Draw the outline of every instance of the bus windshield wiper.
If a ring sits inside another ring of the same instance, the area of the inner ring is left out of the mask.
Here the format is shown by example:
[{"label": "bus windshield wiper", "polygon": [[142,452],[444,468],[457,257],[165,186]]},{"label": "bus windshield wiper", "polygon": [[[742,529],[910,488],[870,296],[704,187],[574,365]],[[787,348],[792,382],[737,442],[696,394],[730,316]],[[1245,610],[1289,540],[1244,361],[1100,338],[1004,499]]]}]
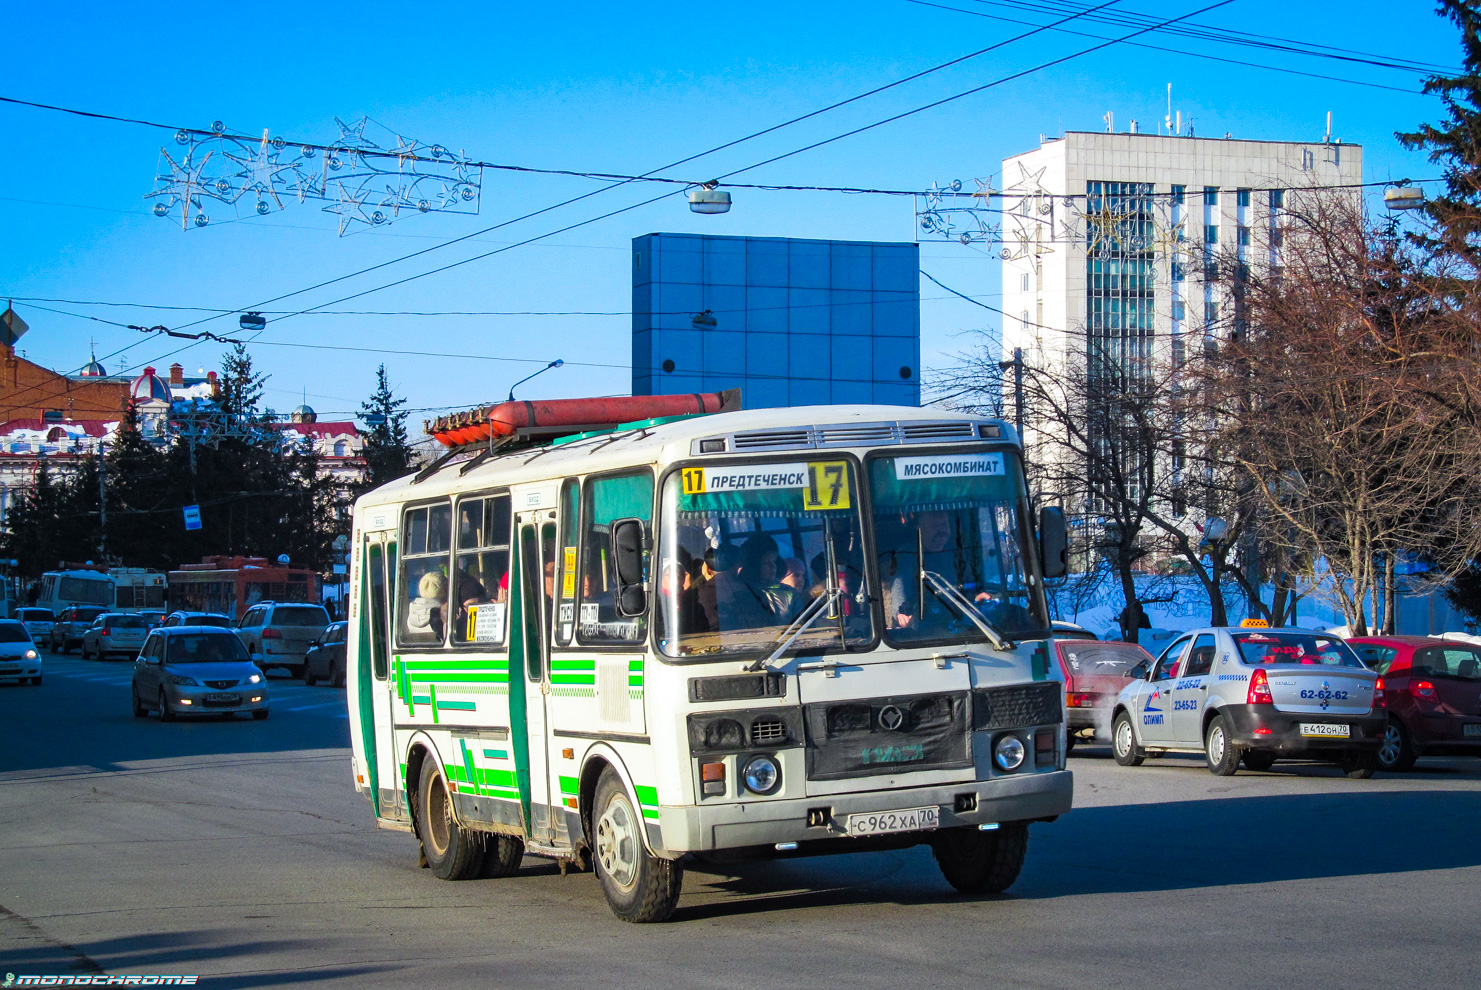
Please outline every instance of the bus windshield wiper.
[{"label": "bus windshield wiper", "polygon": [[796,640],[815,624],[819,618],[828,613],[841,594],[839,587],[830,587],[811,602],[781,634],[784,639],[768,657],[756,661],[746,667],[746,671],[759,671],[765,668],[770,669],[773,663],[783,656]]},{"label": "bus windshield wiper", "polygon": [[934,571],[922,570],[923,576],[940,598],[952,604],[979,629],[994,647],[999,650],[1008,650],[1014,648],[1015,644],[1005,638],[983,618],[973,603],[943,577]]}]

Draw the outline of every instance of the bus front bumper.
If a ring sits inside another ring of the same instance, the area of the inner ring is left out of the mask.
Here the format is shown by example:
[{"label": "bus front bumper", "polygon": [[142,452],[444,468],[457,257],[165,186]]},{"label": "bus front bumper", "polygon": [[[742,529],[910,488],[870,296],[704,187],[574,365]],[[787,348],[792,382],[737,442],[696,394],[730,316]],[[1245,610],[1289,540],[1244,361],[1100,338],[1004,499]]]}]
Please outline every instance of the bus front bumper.
[{"label": "bus front bumper", "polygon": [[[1071,810],[1073,775],[1068,769],[1027,773],[1015,776],[924,787],[858,792],[797,799],[718,804],[711,806],[660,807],[659,812],[664,855],[761,846],[834,838],[848,838],[848,816],[935,806],[939,808],[939,828],[1052,818]],[[808,820],[821,809],[827,809],[825,824],[809,826]],[[975,797],[975,810],[958,811],[967,795]],[[930,832],[915,833],[923,842]]]}]

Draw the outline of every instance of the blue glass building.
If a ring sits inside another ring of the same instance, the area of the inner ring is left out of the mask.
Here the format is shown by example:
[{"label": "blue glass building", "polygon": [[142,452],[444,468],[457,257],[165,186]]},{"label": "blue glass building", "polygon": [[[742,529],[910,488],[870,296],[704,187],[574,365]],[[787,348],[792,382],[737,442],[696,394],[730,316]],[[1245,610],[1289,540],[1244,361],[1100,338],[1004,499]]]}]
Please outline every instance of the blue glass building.
[{"label": "blue glass building", "polygon": [[919,257],[917,244],[652,233],[633,240],[633,324],[632,393],[638,395],[708,392],[740,386],[746,408],[835,403],[919,404]]}]

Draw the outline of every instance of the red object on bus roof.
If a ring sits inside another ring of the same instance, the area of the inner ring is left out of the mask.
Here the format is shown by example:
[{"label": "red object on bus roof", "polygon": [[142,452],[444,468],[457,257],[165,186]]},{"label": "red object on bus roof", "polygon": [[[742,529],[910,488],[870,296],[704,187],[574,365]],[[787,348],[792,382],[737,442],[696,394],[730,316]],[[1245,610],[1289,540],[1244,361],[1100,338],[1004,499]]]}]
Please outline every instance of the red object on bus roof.
[{"label": "red object on bus roof", "polygon": [[572,432],[616,426],[623,423],[674,416],[714,413],[738,408],[739,394],[733,392],[524,401],[508,401],[442,416],[425,424],[426,431],[445,446],[453,447],[515,435],[520,429],[559,430],[565,428]]}]

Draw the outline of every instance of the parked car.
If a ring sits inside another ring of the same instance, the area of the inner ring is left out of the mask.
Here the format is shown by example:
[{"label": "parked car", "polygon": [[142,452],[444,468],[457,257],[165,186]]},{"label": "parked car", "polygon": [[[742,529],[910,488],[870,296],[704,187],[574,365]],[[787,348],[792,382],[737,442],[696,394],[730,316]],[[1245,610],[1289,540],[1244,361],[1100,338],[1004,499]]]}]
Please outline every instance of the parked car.
[{"label": "parked car", "polygon": [[33,685],[41,685],[43,679],[40,655],[22,620],[0,620],[0,679],[16,678],[23,683],[27,681]]},{"label": "parked car", "polygon": [[1481,755],[1481,647],[1457,639],[1402,636],[1356,637],[1347,641],[1360,658],[1383,677],[1389,717],[1377,758],[1383,770],[1402,771],[1411,768],[1417,758],[1427,755],[1451,754]]},{"label": "parked car", "polygon": [[162,628],[151,631],[135,663],[131,687],[133,715],[144,718],[150,710],[158,711],[161,721],[171,721],[180,715],[215,715],[249,711],[256,720],[269,718],[269,697],[265,674],[253,663],[243,643],[230,629],[208,626]]},{"label": "parked car", "polygon": [[304,657],[310,642],[320,637],[329,623],[327,611],[320,605],[291,603],[262,602],[254,606],[243,615],[236,630],[252,657],[264,671],[277,667],[287,668],[293,676],[302,676],[304,672]]},{"label": "parked car", "polygon": [[232,627],[232,620],[228,616],[218,613],[183,611],[177,610],[166,616],[159,625],[164,628],[170,628],[182,626],[212,626],[226,628]]},{"label": "parked car", "polygon": [[1072,749],[1076,742],[1110,741],[1112,716],[1117,699],[1132,670],[1140,664],[1151,665],[1152,655],[1137,644],[1091,640],[1057,639],[1052,642],[1052,654],[1057,661],[1065,683],[1065,708],[1068,748]]},{"label": "parked car", "polygon": [[142,616],[130,613],[110,613],[106,612],[96,617],[93,622],[83,633],[81,651],[83,659],[95,658],[103,661],[110,654],[124,654],[131,659],[137,655],[145,640],[149,625]]},{"label": "parked car", "polygon": [[1365,778],[1373,775],[1388,719],[1380,680],[1339,637],[1297,629],[1210,627],[1183,634],[1152,664],[1135,667],[1116,702],[1112,731],[1113,754],[1120,765],[1139,766],[1146,756],[1172,752],[1203,752],[1210,772],[1221,776],[1235,773],[1242,759],[1248,770],[1267,770],[1279,757],[1335,757],[1349,777]]},{"label": "parked car", "polygon": [[36,607],[24,607],[17,610],[15,618],[23,624],[34,642],[40,642],[44,639],[49,638],[55,623],[56,617],[54,612],[48,608]]},{"label": "parked car", "polygon": [[327,680],[335,687],[345,686],[347,621],[336,621],[327,626],[319,638],[311,642],[305,656],[303,677],[306,685],[312,686],[322,679]]},{"label": "parked car", "polygon": [[1052,625],[1051,637],[1055,639],[1086,640],[1098,640],[1099,636],[1084,627],[1075,623],[1061,620],[1053,620]]},{"label": "parked car", "polygon": [[98,616],[108,611],[105,607],[77,605],[65,608],[56,619],[49,638],[51,648],[56,652],[67,653],[75,646],[80,646],[84,632]]}]

